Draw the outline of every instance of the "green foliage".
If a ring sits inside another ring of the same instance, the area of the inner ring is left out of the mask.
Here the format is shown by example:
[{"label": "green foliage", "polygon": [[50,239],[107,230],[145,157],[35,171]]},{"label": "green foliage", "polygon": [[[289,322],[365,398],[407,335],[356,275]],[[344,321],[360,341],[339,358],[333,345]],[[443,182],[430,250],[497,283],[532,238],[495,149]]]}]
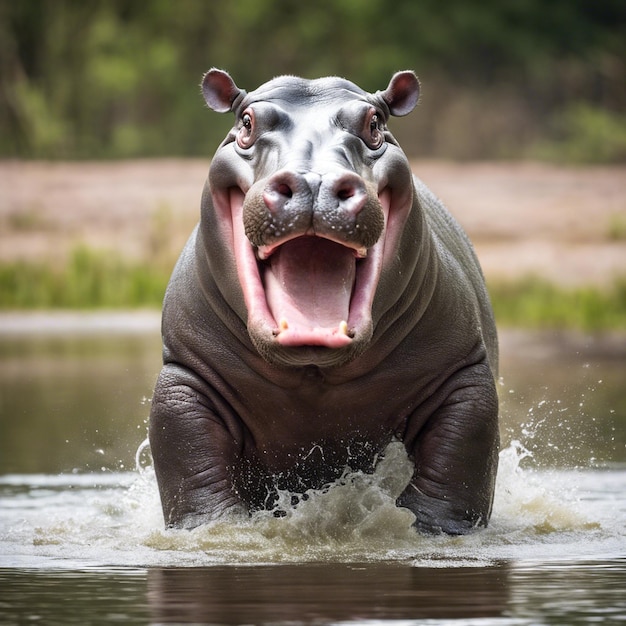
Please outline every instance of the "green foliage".
[{"label": "green foliage", "polygon": [[45,263],[35,263],[21,261],[0,265],[0,309],[81,308],[116,308],[157,307],[161,304],[171,269],[164,269],[147,262],[131,263],[120,258],[113,253],[92,250],[85,247],[80,247],[75,250],[66,266],[57,268]]},{"label": "green foliage", "polygon": [[[150,260],[132,262],[121,258],[112,252],[98,251],[83,246],[76,249],[65,266],[55,268],[46,263],[20,262],[0,264],[0,310],[21,309],[74,309],[160,307],[172,266]],[[501,326],[536,328],[572,328],[590,331],[613,329],[626,329],[626,278],[618,281],[608,290],[591,287],[562,288],[538,278],[530,277],[520,281],[490,284],[489,289],[497,322]],[[156,219],[168,219],[165,210]]]},{"label": "green foliage", "polygon": [[531,155],[555,161],[564,161],[574,163],[601,163],[626,161],[626,114],[610,112],[586,103],[577,103],[567,107],[560,113],[554,117],[553,125],[555,138],[549,142],[542,141],[530,151]]},{"label": "green foliage", "polygon": [[620,279],[609,289],[604,290],[594,287],[561,288],[539,278],[531,277],[516,282],[489,284],[489,291],[498,325],[537,328],[573,328],[589,331],[612,329],[626,329],[626,278]]},{"label": "green foliage", "polygon": [[607,236],[612,241],[626,241],[626,214],[619,213],[612,216],[609,222]]},{"label": "green foliage", "polygon": [[563,138],[563,131],[549,121],[575,101],[590,108],[576,112],[566,125],[573,132],[581,124],[584,136],[570,149],[584,159],[624,159],[622,147],[606,149],[604,127],[614,111],[624,110],[623,61],[626,56],[626,13],[622,0],[605,0],[601,2],[469,0],[397,0],[391,5],[385,0],[177,0],[88,0],[0,0],[0,156],[48,158],[96,158],[170,155],[210,155],[230,125],[231,118],[207,113],[198,89],[202,73],[214,65],[229,70],[240,86],[250,89],[277,74],[288,73],[313,77],[328,74],[345,75],[369,90],[383,89],[393,71],[413,67],[423,79],[422,106],[407,127],[412,155],[475,157],[520,156],[529,145]]}]

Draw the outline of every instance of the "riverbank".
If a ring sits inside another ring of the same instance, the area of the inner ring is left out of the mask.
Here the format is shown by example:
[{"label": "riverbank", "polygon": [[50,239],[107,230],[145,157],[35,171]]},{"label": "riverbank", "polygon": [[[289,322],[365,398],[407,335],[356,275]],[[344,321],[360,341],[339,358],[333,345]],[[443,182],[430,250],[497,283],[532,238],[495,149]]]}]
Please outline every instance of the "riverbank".
[{"label": "riverbank", "polygon": [[[467,163],[415,161],[412,169],[440,197],[465,228],[475,245],[488,280],[515,280],[532,274],[560,285],[605,285],[626,272],[626,168],[622,166],[568,167],[534,163]],[[116,253],[129,260],[176,257],[198,218],[200,197],[209,166],[209,160],[162,159],[108,162],[38,162],[0,161],[0,263],[20,260],[62,262],[79,246]]]},{"label": "riverbank", "polygon": [[[31,309],[158,308],[172,266],[198,218],[200,196],[209,165],[207,160],[166,159],[113,162],[60,163],[0,161],[0,310]],[[564,167],[532,163],[462,163],[415,161],[413,170],[439,195],[468,232],[482,264],[499,322],[506,325],[568,327],[586,330],[626,328],[626,173],[625,167]]]}]

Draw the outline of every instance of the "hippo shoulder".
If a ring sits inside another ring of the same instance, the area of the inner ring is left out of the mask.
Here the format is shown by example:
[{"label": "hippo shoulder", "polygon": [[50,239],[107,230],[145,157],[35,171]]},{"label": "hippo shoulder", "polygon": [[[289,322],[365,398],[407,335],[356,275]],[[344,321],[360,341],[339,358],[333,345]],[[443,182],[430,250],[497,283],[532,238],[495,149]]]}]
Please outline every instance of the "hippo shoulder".
[{"label": "hippo shoulder", "polygon": [[472,244],[468,236],[460,224],[442,202],[418,177],[414,176],[415,189],[418,202],[436,242],[440,244],[467,272],[477,274],[476,278],[483,282],[482,272]]},{"label": "hippo shoulder", "polygon": [[473,246],[464,229],[443,203],[418,177],[414,176],[417,200],[431,232],[438,256],[441,269],[448,275],[441,287],[458,285],[459,281],[469,284],[474,295],[483,336],[489,355],[491,366],[495,376],[498,369],[498,345],[492,309],[482,270]]}]

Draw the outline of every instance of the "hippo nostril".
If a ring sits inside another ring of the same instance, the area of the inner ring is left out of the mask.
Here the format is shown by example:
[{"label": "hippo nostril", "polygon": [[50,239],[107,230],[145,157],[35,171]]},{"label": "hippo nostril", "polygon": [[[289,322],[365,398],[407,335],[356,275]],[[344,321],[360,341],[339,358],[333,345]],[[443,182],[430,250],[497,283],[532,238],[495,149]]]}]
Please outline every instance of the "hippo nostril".
[{"label": "hippo nostril", "polygon": [[329,199],[332,198],[342,210],[352,214],[357,214],[364,206],[367,196],[367,191],[364,182],[359,176],[352,174],[344,174],[334,180],[328,190],[330,193]]},{"label": "hippo nostril", "polygon": [[279,194],[287,198],[292,198],[293,194],[293,192],[291,188],[285,183],[280,183],[275,186],[275,187],[274,191]]},{"label": "hippo nostril", "polygon": [[338,189],[336,193],[337,197],[341,202],[347,200],[355,195],[355,190],[354,186],[350,185],[351,186],[345,186]]},{"label": "hippo nostril", "polygon": [[297,185],[297,181],[293,180],[287,175],[283,174],[270,181],[263,193],[264,202],[269,209],[274,212],[279,211],[284,208],[287,202],[293,198],[298,193]]}]

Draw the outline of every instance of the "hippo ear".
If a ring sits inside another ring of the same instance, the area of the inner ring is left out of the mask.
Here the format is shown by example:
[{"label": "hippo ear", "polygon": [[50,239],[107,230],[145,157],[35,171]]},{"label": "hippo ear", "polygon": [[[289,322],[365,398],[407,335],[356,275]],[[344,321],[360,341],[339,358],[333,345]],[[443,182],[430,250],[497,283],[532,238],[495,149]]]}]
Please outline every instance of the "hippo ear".
[{"label": "hippo ear", "polygon": [[222,70],[213,68],[204,75],[201,85],[204,98],[208,106],[216,112],[227,112],[233,109],[233,104],[238,97],[246,92],[238,88],[229,74]]},{"label": "hippo ear", "polygon": [[412,111],[418,102],[420,90],[419,80],[413,71],[402,71],[394,74],[386,90],[380,93],[381,96],[388,106],[391,114],[395,116],[402,116],[406,115]]}]

